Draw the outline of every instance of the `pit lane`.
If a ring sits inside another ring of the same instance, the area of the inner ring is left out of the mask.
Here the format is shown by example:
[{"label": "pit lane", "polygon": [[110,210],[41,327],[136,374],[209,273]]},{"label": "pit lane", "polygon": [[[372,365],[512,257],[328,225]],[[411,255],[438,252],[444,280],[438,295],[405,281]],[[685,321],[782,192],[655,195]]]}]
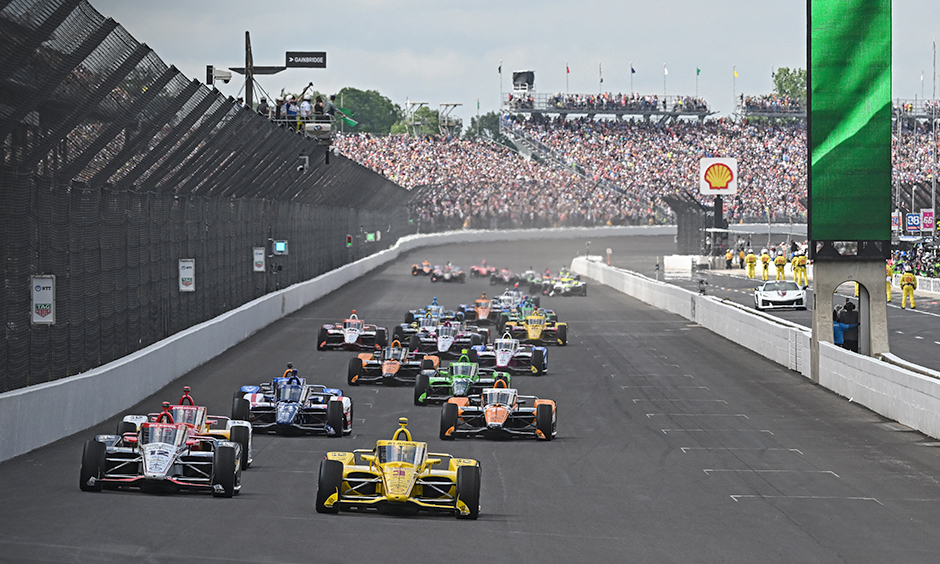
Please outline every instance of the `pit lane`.
[{"label": "pit lane", "polygon": [[[343,387],[355,402],[355,435],[345,438],[256,436],[254,466],[243,474],[243,493],[231,501],[198,494],[148,495],[137,492],[82,493],[77,486],[82,443],[94,434],[113,432],[117,418],[0,465],[0,562],[293,562],[326,561],[427,562],[458,558],[504,561],[760,562],[935,562],[940,542],[933,533],[940,514],[940,453],[929,438],[913,433],[679,317],[665,313],[593,283],[586,298],[542,298],[570,327],[568,347],[550,349],[550,371],[546,376],[513,378],[521,393],[554,399],[558,403],[559,432],[554,442],[459,440],[449,444],[436,439],[440,408],[412,406],[410,388],[347,387],[345,366],[353,353],[315,351],[314,341],[320,324],[340,320],[354,308],[365,321],[390,326],[402,322],[405,310],[427,303],[435,295],[446,307],[503,289],[480,279],[446,286],[410,276],[410,265],[424,258],[468,267],[484,258],[494,266],[556,270],[585,248],[584,240],[443,246],[414,252],[278,322],[131,409],[127,413],[154,411],[163,399],[176,400],[184,384],[214,413],[227,414],[236,387],[269,379],[290,362],[311,382]],[[313,503],[319,461],[325,451],[372,447],[376,438],[388,438],[403,415],[417,440],[426,440],[432,450],[481,460],[483,471],[481,520],[472,523],[443,516],[400,517],[367,513],[315,514]],[[612,247],[624,261],[642,265],[674,248],[671,237],[594,239],[593,249]]]}]

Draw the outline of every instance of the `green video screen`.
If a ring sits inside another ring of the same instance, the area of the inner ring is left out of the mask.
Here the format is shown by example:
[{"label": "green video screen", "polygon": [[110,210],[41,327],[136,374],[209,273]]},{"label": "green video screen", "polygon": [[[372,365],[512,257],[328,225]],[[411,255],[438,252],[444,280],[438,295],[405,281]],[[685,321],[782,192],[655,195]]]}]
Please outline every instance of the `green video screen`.
[{"label": "green video screen", "polygon": [[891,192],[891,0],[808,0],[809,30],[809,183],[809,239],[816,241],[890,241]]}]

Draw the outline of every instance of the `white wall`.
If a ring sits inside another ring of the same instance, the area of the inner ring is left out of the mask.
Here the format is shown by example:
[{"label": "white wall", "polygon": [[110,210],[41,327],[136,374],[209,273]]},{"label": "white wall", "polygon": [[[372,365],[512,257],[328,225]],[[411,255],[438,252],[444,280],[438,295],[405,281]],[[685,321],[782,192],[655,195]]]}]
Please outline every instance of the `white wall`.
[{"label": "white wall", "polygon": [[0,394],[0,461],[22,454],[89,427],[118,414],[271,323],[303,307],[353,280],[415,248],[453,243],[511,240],[537,240],[585,237],[655,235],[676,235],[676,226],[626,226],[614,227],[503,231],[462,231],[404,237],[393,247],[310,280],[259,298],[237,309],[183,331],[142,350],[90,371],[71,377]]},{"label": "white wall", "polygon": [[[572,270],[623,292],[658,308],[678,314],[771,360],[809,377],[810,373],[810,329],[738,305],[689,291],[630,272],[610,267],[578,257],[572,263]],[[820,371],[819,384],[873,411],[932,437],[940,438],[940,373],[921,367],[905,363],[887,354],[892,363],[853,353],[829,343],[820,342]]]}]

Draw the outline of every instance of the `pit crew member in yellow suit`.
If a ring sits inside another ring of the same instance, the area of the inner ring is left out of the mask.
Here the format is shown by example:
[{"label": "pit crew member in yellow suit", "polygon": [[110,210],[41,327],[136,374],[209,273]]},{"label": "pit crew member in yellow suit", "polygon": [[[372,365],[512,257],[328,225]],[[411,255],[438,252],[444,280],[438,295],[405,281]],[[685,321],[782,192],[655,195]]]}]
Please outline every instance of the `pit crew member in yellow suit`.
[{"label": "pit crew member in yellow suit", "polygon": [[806,267],[808,260],[805,254],[801,253],[798,259],[798,273],[800,281],[796,282],[803,287],[808,285],[807,271]]},{"label": "pit crew member in yellow suit", "polygon": [[886,291],[887,301],[890,302],[891,300],[891,290],[892,286],[893,270],[891,264],[887,262],[886,267]]},{"label": "pit crew member in yellow suit", "polygon": [[768,249],[762,249],[762,253],[760,259],[762,266],[762,280],[765,281],[769,280],[769,267],[771,263],[771,258],[767,250]]},{"label": "pit crew member in yellow suit", "polygon": [[786,258],[782,252],[779,252],[774,259],[774,264],[776,268],[776,281],[785,281],[785,274],[784,270],[787,262]]},{"label": "pit crew member in yellow suit", "polygon": [[905,300],[909,298],[911,309],[915,309],[914,296],[914,291],[917,287],[917,280],[915,275],[911,271],[909,266],[900,279],[900,285],[902,289],[902,300],[901,304],[903,310],[905,307]]},{"label": "pit crew member in yellow suit", "polygon": [[755,278],[755,268],[758,260],[756,256],[750,248],[746,257],[745,258],[745,262],[747,266],[747,276],[750,280]]}]

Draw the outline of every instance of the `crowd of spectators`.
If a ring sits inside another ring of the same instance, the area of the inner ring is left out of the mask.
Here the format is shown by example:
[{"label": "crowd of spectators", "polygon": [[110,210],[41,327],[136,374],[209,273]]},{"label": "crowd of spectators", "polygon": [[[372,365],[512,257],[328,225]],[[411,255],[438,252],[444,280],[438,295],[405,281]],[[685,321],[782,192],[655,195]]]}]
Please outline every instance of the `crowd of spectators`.
[{"label": "crowd of spectators", "polygon": [[805,112],[805,105],[800,101],[784,95],[770,94],[754,96],[746,96],[742,93],[739,97],[740,103],[746,111],[751,112],[784,113],[801,113]]},{"label": "crowd of spectators", "polygon": [[[594,180],[604,179],[641,199],[651,201],[654,206],[665,206],[664,197],[683,191],[698,192],[697,180],[700,158],[733,155],[739,159],[738,196],[724,203],[725,210],[732,222],[763,221],[793,221],[805,221],[805,210],[798,200],[806,194],[805,182],[806,160],[804,127],[800,125],[747,125],[726,120],[715,120],[702,123],[687,121],[664,124],[655,122],[576,119],[568,120],[557,118],[549,121],[509,119],[507,124],[517,135],[532,139],[550,148],[570,165],[581,165]],[[706,205],[712,204],[703,197],[696,196]]]},{"label": "crowd of spectators", "polygon": [[557,93],[549,96],[548,104],[552,109],[622,111],[641,113],[648,112],[686,112],[695,113],[708,111],[708,105],[702,97],[680,96],[660,99],[657,95],[642,95],[638,93],[626,94],[619,93],[615,94],[607,92],[596,95],[590,94],[571,94]]},{"label": "crowd of spectators", "polygon": [[527,160],[515,152],[489,141],[446,137],[394,135],[382,137],[359,133],[338,136],[333,143],[343,154],[414,192],[410,205],[413,217],[423,230],[459,228],[497,228],[645,224],[672,218],[658,217],[647,201],[608,190],[559,166]]},{"label": "crowd of spectators", "polygon": [[[407,188],[423,187],[412,203],[415,215],[427,223],[481,227],[529,225],[611,224],[646,224],[674,219],[665,197],[688,191],[706,207],[712,204],[710,197],[698,195],[699,158],[734,155],[739,161],[738,195],[724,200],[725,217],[732,222],[805,222],[807,213],[800,201],[806,197],[806,132],[804,123],[749,123],[725,120],[661,122],[553,118],[529,119],[504,115],[502,126],[515,137],[526,139],[544,155],[554,156],[544,162],[528,161],[513,151],[487,141],[433,137],[348,135],[337,138],[336,146],[346,155]],[[894,141],[894,181],[904,186],[929,183],[933,164],[930,149],[931,132],[924,124],[907,123]]]},{"label": "crowd of spectators", "polygon": [[914,274],[918,276],[931,277],[935,278],[940,277],[940,249],[927,247],[923,243],[919,243],[911,249],[907,251],[896,250],[892,252],[892,257],[893,268],[895,273],[903,273],[909,266]]}]

